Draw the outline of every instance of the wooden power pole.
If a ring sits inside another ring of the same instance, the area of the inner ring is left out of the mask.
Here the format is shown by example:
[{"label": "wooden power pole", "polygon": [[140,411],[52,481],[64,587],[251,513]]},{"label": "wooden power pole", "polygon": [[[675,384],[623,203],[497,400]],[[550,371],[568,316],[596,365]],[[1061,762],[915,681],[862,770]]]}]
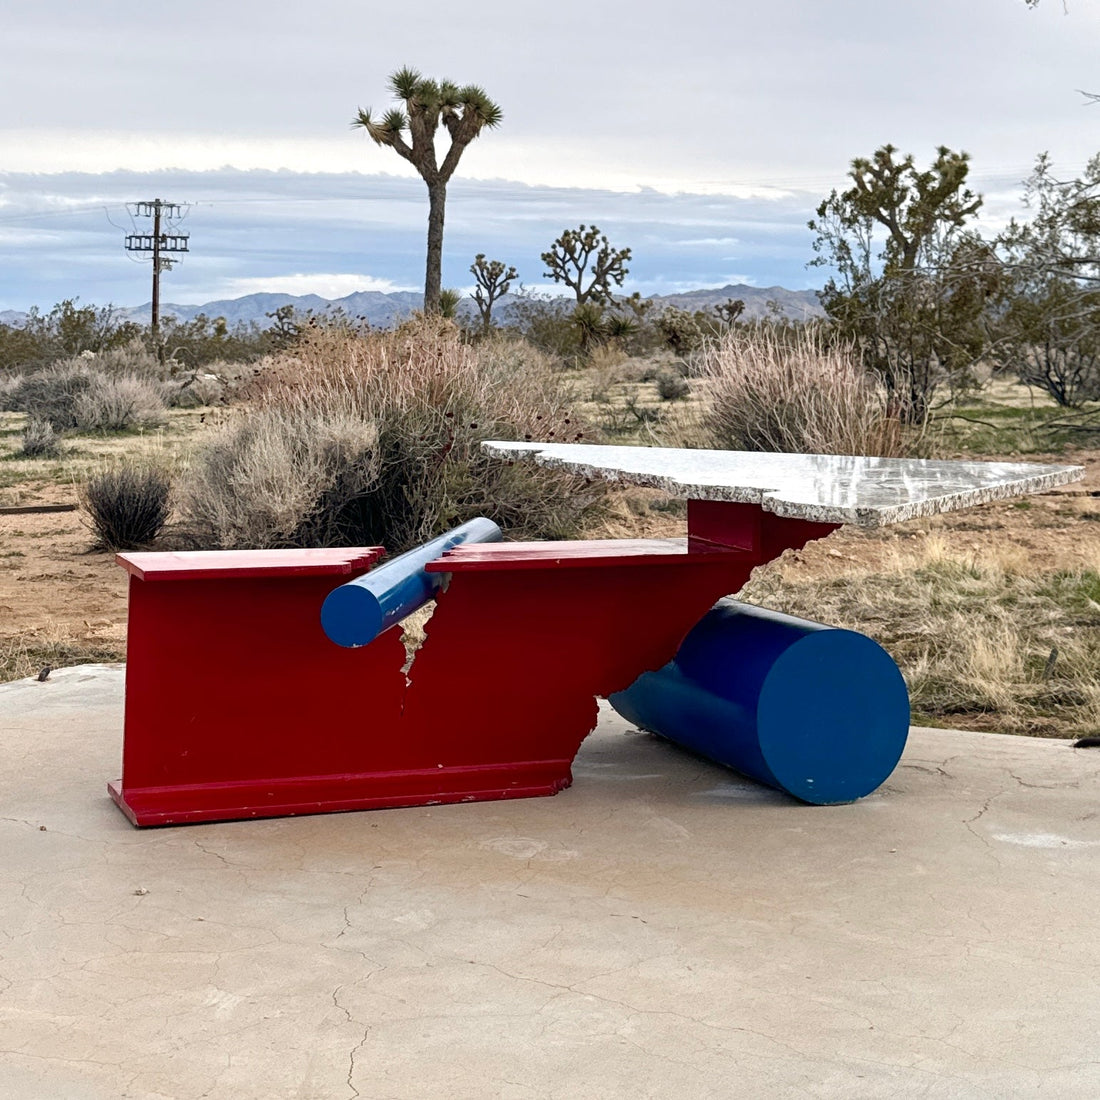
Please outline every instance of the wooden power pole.
[{"label": "wooden power pole", "polygon": [[167,253],[183,253],[189,251],[189,234],[176,232],[169,233],[162,230],[163,221],[171,221],[181,216],[182,205],[157,199],[130,204],[132,217],[151,217],[153,222],[151,234],[137,233],[127,235],[125,245],[127,252],[151,254],[152,268],[151,330],[154,340],[158,340],[160,316],[160,275],[163,270],[169,270],[175,261],[174,257],[163,255]]}]

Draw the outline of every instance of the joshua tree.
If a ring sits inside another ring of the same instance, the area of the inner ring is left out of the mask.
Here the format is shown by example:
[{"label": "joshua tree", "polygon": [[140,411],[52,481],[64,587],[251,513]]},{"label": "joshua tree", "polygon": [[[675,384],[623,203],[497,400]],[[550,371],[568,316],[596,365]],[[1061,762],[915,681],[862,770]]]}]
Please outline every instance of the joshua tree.
[{"label": "joshua tree", "polygon": [[712,308],[720,323],[727,328],[731,328],[745,310],[745,302],[741,299],[728,298],[725,303],[715,304]]},{"label": "joshua tree", "polygon": [[488,333],[491,327],[491,313],[494,302],[507,293],[513,280],[519,278],[516,269],[497,260],[487,261],[484,254],[478,254],[469,271],[475,276],[476,285],[473,296],[482,319],[483,332]]},{"label": "joshua tree", "polygon": [[[372,117],[371,109],[361,109],[351,125],[363,127],[377,144],[390,146],[403,158],[411,163],[426,183],[429,196],[429,213],[424,308],[426,313],[439,313],[441,306],[441,267],[446,189],[464,150],[486,128],[495,128],[502,120],[502,112],[480,87],[474,85],[458,86],[448,80],[438,81],[423,77],[417,70],[405,67],[392,74],[389,80],[391,91],[405,106],[392,109],[379,118]],[[441,164],[437,160],[434,137],[441,121],[450,134],[451,144]]]},{"label": "joshua tree", "polygon": [[[602,305],[608,304],[613,300],[612,283],[621,287],[628,270],[624,264],[632,257],[630,248],[617,250],[612,247],[606,235],[602,235],[597,227],[581,224],[578,230],[566,229],[541,257],[547,267],[546,276],[563,283],[574,291],[579,306],[590,301]],[[590,281],[584,286],[586,274]],[[592,260],[592,268],[587,267]]]},{"label": "joshua tree", "polygon": [[983,200],[966,186],[970,157],[941,146],[929,169],[919,170],[912,155],[896,157],[897,149],[887,143],[868,158],[854,158],[848,175],[853,185],[842,193],[835,190],[820,204],[808,227],[817,234],[812,246],[818,255],[810,266],[829,266],[836,272],[818,295],[824,308],[842,335],[857,342],[868,370],[882,378],[898,411],[909,423],[924,424],[936,389],[944,382],[959,387],[972,380],[972,368],[987,348],[982,316],[996,276],[988,248],[969,226]]}]

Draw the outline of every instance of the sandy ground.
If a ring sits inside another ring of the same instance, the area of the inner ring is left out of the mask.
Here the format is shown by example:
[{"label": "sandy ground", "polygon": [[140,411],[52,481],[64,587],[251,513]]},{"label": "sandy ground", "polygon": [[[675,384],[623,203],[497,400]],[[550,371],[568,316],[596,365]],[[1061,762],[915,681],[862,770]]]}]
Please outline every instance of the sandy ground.
[{"label": "sandy ground", "polygon": [[[80,511],[0,515],[0,646],[14,637],[32,633],[49,639],[124,646],[126,615],[126,576],[110,554],[92,549],[93,537],[82,521]],[[20,507],[76,505],[75,487],[51,482],[20,485]]]}]

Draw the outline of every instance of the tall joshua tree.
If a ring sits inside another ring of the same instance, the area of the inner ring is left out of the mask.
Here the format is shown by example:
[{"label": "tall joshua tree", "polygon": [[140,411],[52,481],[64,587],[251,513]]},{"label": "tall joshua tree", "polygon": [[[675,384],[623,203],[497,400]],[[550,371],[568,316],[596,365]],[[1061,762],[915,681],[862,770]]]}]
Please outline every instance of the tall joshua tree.
[{"label": "tall joshua tree", "polygon": [[[454,173],[464,150],[486,128],[495,128],[502,120],[502,112],[480,87],[474,85],[458,86],[447,80],[436,82],[407,66],[389,76],[390,90],[405,107],[391,109],[378,119],[372,117],[371,109],[361,109],[351,125],[364,127],[376,144],[389,146],[415,167],[428,188],[429,208],[424,306],[425,313],[441,312],[441,262],[447,184]],[[436,160],[435,135],[441,121],[449,133],[451,142],[441,164]]]}]

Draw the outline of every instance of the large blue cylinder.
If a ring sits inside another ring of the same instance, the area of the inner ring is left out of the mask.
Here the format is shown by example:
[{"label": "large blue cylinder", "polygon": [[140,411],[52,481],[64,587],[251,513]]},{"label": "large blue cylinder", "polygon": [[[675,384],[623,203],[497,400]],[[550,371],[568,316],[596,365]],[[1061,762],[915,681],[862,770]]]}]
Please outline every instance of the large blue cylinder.
[{"label": "large blue cylinder", "polygon": [[321,624],[326,635],[336,644],[351,648],[368,644],[383,631],[406,617],[433,598],[442,585],[447,574],[426,572],[424,566],[441,557],[447,550],[464,543],[496,542],[502,538],[500,529],[492,520],[478,517],[333,590],[324,600],[321,611]]},{"label": "large blue cylinder", "polygon": [[907,739],[910,715],[907,689],[895,662],[874,640],[855,632],[831,627],[724,598],[690,632],[671,663],[658,671],[643,674],[631,687],[610,697],[614,709],[637,725],[814,805],[851,802],[875,790],[895,768]]}]

